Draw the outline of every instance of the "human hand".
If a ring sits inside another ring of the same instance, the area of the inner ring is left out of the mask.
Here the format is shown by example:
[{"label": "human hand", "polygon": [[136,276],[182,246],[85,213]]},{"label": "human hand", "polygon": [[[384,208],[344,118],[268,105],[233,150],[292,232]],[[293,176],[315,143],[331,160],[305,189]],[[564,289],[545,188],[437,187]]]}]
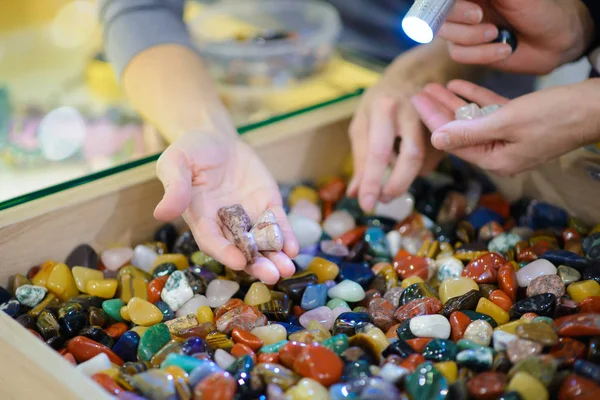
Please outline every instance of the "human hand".
[{"label": "human hand", "polygon": [[[449,42],[449,51],[452,58],[457,61],[468,64],[484,64],[503,70],[521,73],[544,74],[567,62],[573,61],[581,56],[592,38],[593,24],[588,8],[581,1],[563,0],[532,0],[528,1],[514,0],[459,0],[438,35]],[[498,27],[510,27],[516,34],[518,45],[513,55],[510,45],[503,43],[492,43],[498,35]]]},{"label": "human hand", "polygon": [[[249,146],[234,135],[219,136],[208,133],[193,132],[182,136],[166,149],[159,159],[157,165],[157,174],[165,188],[165,195],[156,208],[154,214],[157,219],[168,221],[182,215],[189,226],[201,250],[233,270],[244,270],[267,284],[276,283],[280,277],[290,277],[295,271],[295,267],[290,258],[296,256],[299,248],[282,206],[282,201],[277,184],[269,172]],[[283,233],[284,245],[282,252],[265,252],[252,265],[248,265],[242,252],[233,244],[225,238],[217,222],[217,212],[219,208],[234,204],[241,204],[254,222],[264,210],[269,209],[274,212]]]},{"label": "human hand", "polygon": [[[427,85],[423,92],[413,98],[413,103],[425,123],[433,133],[431,139],[434,147],[451,153],[486,170],[502,175],[513,175],[526,171],[568,152],[597,140],[599,121],[597,103],[599,82],[589,81],[581,84],[554,88],[532,93],[510,101],[486,89],[465,81],[451,81],[446,88],[438,84]],[[505,104],[502,108],[487,116],[471,120],[453,121],[455,109],[468,104],[458,96],[465,98],[481,106],[496,104]]]}]

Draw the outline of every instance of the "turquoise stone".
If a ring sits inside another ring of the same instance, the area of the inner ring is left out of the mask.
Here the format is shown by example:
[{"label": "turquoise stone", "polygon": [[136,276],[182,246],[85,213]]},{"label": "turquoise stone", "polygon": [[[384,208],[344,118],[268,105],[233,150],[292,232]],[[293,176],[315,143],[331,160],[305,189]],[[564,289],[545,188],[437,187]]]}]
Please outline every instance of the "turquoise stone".
[{"label": "turquoise stone", "polygon": [[390,248],[384,230],[380,227],[371,226],[367,229],[365,233],[364,239],[369,245],[369,253],[374,256],[384,259],[390,259],[391,257]]},{"label": "turquoise stone", "polygon": [[328,348],[335,352],[335,353],[339,355],[349,347],[349,343],[348,336],[344,334],[339,334],[325,340],[322,344],[323,346]]},{"label": "turquoise stone", "polygon": [[328,307],[331,309],[334,309],[341,306],[343,307],[350,308],[350,307],[347,302],[341,299],[335,298],[330,300],[329,300],[326,305]]},{"label": "turquoise stone", "polygon": [[167,355],[167,356],[161,365],[163,369],[169,366],[176,366],[182,369],[186,372],[189,373],[202,364],[203,360],[190,356],[176,353],[172,353]]},{"label": "turquoise stone", "polygon": [[162,347],[170,341],[171,337],[168,327],[163,322],[150,327],[149,329],[145,331],[140,340],[140,343],[138,349],[138,358],[142,361],[150,361],[153,355],[159,351]]},{"label": "turquoise stone", "polygon": [[535,323],[540,322],[544,322],[548,324],[553,327],[555,326],[554,321],[552,318],[543,316],[540,316],[536,317],[530,322]]},{"label": "turquoise stone", "polygon": [[126,304],[120,299],[111,299],[109,300],[105,300],[102,304],[102,309],[113,319],[118,322],[124,322],[120,314],[120,309]]},{"label": "turquoise stone", "polygon": [[304,292],[301,302],[301,307],[306,311],[312,310],[316,308],[324,306],[327,300],[327,296],[328,288],[325,284],[317,284],[315,285],[309,285]]},{"label": "turquoise stone", "polygon": [[226,371],[230,373],[234,376],[245,373],[249,374],[253,367],[254,363],[250,355],[247,354],[235,360],[226,370]]},{"label": "turquoise stone", "polygon": [[290,341],[286,340],[283,340],[278,342],[277,342],[270,345],[264,346],[260,349],[260,353],[273,353],[280,352],[278,351]]},{"label": "turquoise stone", "polygon": [[490,369],[492,365],[493,361],[493,353],[491,348],[483,347],[478,349],[470,349],[462,351],[457,354],[456,360],[458,365],[466,367],[475,371],[480,372],[486,371]]},{"label": "turquoise stone", "polygon": [[411,399],[444,400],[449,398],[449,386],[447,380],[436,370],[432,362],[425,362],[418,366],[415,371],[406,378],[405,388]]},{"label": "turquoise stone", "polygon": [[449,340],[439,339],[433,339],[427,344],[423,350],[422,354],[425,359],[432,361],[452,361],[456,358],[457,352],[457,348],[456,344]]},{"label": "turquoise stone", "polygon": [[461,313],[462,312],[468,316],[472,321],[479,320],[483,320],[489,323],[493,328],[497,328],[497,324],[495,320],[491,317],[485,314],[470,310],[461,310]]},{"label": "turquoise stone", "polygon": [[477,343],[467,339],[461,339],[456,343],[458,350],[458,352],[461,352],[465,350],[474,350],[484,348],[488,348],[487,346],[483,346]]},{"label": "turquoise stone", "polygon": [[407,320],[401,323],[400,325],[396,330],[399,340],[405,340],[414,339],[415,337],[411,331],[409,326],[410,322],[410,319],[407,319]]}]

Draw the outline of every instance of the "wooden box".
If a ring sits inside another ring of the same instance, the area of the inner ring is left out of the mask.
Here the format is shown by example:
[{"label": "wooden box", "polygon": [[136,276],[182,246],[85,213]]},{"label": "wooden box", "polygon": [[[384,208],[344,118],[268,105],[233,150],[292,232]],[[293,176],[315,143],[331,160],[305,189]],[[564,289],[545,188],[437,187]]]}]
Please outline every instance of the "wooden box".
[{"label": "wooden box", "polygon": [[[163,193],[162,185],[155,177],[155,163],[151,163],[70,189],[0,212],[0,283],[5,284],[10,276],[16,273],[26,273],[29,268],[48,259],[63,260],[77,244],[88,243],[99,252],[111,244],[135,245],[149,239],[160,223],[153,218],[152,213]],[[279,182],[290,182],[302,179],[313,179],[324,175],[338,173],[346,156],[350,153],[347,131],[350,118],[357,104],[356,97],[270,124],[247,133],[243,136],[257,151]],[[27,331],[4,313],[0,312],[0,400],[38,399],[51,400],[110,399],[111,397],[92,381],[84,376],[52,349]]]}]

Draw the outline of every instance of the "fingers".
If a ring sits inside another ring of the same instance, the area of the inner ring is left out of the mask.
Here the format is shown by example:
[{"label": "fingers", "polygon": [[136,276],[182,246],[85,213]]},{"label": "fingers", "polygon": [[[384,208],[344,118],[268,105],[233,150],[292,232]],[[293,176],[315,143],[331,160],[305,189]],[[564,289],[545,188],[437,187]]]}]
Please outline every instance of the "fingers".
[{"label": "fingers", "polygon": [[454,120],[454,112],[451,111],[426,92],[421,92],[411,98],[411,102],[423,122],[431,132],[432,132]]},{"label": "fingers", "polygon": [[354,175],[347,189],[347,195],[350,197],[357,197],[363,171],[365,166],[367,147],[367,138],[368,120],[365,114],[364,109],[365,105],[361,104],[350,125],[349,132],[353,157]]},{"label": "fingers", "polygon": [[258,257],[253,264],[249,265],[246,269],[246,272],[255,277],[261,281],[266,284],[275,284],[279,279],[280,275],[279,271],[273,262],[265,257]]},{"label": "fingers", "polygon": [[395,136],[395,130],[396,120],[395,116],[396,110],[396,103],[392,98],[384,97],[373,102],[370,110],[369,121],[368,148],[365,160],[364,171],[362,175],[359,190],[359,204],[363,210],[370,211],[374,208],[376,202],[379,198],[381,191],[382,178],[386,169],[392,149]]},{"label": "fingers", "polygon": [[195,238],[200,250],[229,268],[236,270],[243,270],[247,263],[246,259],[242,252],[233,244],[225,238],[215,219],[201,217],[197,223],[185,220],[192,229]]},{"label": "fingers", "polygon": [[481,106],[485,106],[495,104],[500,104],[500,105],[508,103],[509,99],[499,95],[490,90],[470,82],[462,80],[452,80],[447,85],[448,90]]},{"label": "fingers", "polygon": [[406,192],[411,184],[417,176],[423,165],[425,154],[425,135],[421,121],[416,111],[409,106],[402,111],[398,120],[398,124],[402,137],[399,155],[391,175],[386,184],[383,190],[382,201],[388,201]]},{"label": "fingers", "polygon": [[464,24],[477,24],[481,22],[483,18],[483,12],[482,8],[478,5],[470,1],[459,1],[455,5],[452,10],[447,19],[447,21],[452,22]]},{"label": "fingers", "polygon": [[274,213],[283,235],[284,243],[283,251],[289,258],[293,258],[297,255],[299,250],[299,246],[286,214],[282,206],[276,206],[271,208],[270,208]]},{"label": "fingers", "polygon": [[154,212],[155,218],[166,221],[172,220],[180,216],[189,207],[191,200],[191,194],[192,176],[184,155],[175,149],[169,147],[160,157],[157,163],[157,175],[164,187],[165,193],[162,199],[157,206]]},{"label": "fingers", "polygon": [[454,118],[454,112],[460,107],[467,105],[468,103],[449,90],[445,87],[437,83],[433,83],[425,86],[423,90],[432,97],[443,106],[447,108],[451,113]]},{"label": "fingers", "polygon": [[458,44],[450,43],[448,44],[450,57],[459,63],[469,64],[484,65],[506,60],[512,53],[512,49],[510,45],[502,43],[492,43],[473,46],[463,46]]},{"label": "fingers", "polygon": [[431,141],[434,147],[440,150],[448,151],[454,149],[489,144],[497,140],[502,140],[502,138],[496,136],[496,131],[493,126],[488,122],[489,118],[478,118],[478,119],[463,121],[453,121],[441,127],[432,134]]},{"label": "fingers", "polygon": [[285,254],[281,252],[263,252],[264,256],[275,265],[279,272],[279,276],[286,278],[292,276],[295,272],[295,266],[291,259]]},{"label": "fingers", "polygon": [[438,34],[440,37],[452,43],[465,46],[470,46],[479,45],[492,42],[498,35],[498,29],[495,25],[487,23],[485,24],[467,25],[458,23],[446,22],[441,28]]}]

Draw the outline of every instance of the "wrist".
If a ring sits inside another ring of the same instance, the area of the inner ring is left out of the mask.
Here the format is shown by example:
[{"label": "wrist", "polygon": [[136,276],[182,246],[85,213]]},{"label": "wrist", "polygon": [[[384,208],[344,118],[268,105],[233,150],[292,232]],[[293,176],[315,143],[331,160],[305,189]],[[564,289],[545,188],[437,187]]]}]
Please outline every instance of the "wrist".
[{"label": "wrist", "polygon": [[570,34],[565,45],[565,50],[563,56],[562,64],[572,62],[584,56],[589,50],[593,43],[597,33],[594,19],[588,6],[579,0],[574,2],[568,1],[568,5],[564,5],[572,12],[569,13],[571,22]]}]

